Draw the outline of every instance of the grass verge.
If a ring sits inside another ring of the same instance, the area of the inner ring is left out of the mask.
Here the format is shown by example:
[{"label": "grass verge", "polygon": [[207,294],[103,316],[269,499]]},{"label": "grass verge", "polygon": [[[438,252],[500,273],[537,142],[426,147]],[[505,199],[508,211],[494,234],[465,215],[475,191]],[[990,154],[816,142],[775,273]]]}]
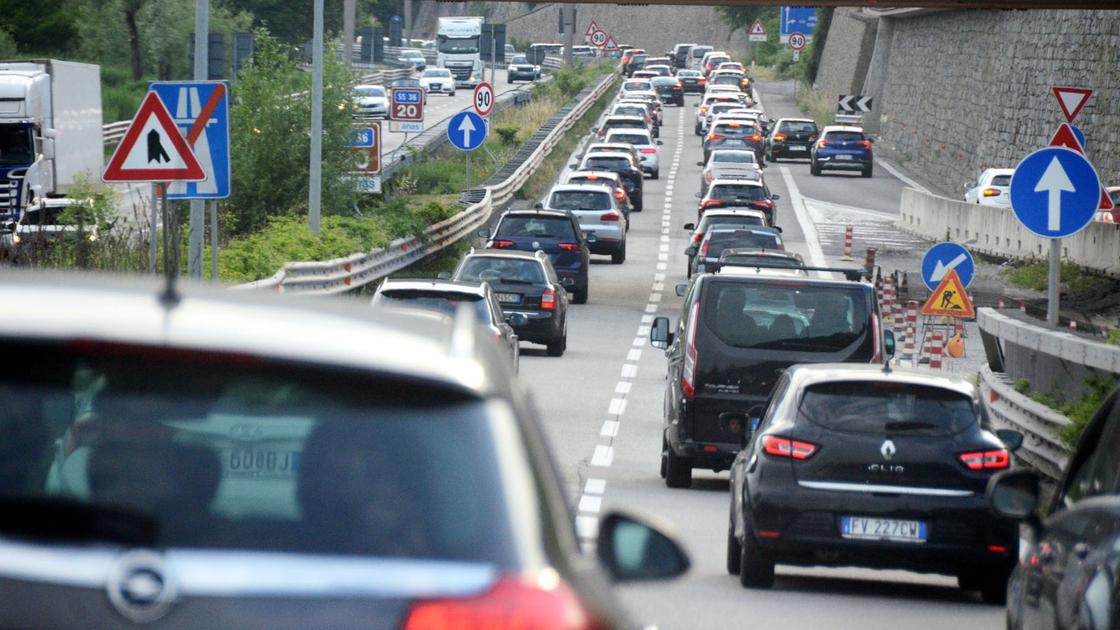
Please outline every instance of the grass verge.
[{"label": "grass verge", "polygon": [[[1048,273],[1050,264],[1046,261],[1032,261],[1017,265],[1005,274],[1007,281],[1013,285],[1040,291],[1044,291],[1049,287]],[[1060,269],[1062,287],[1067,290],[1080,291],[1090,291],[1105,288],[1110,284],[1110,280],[1102,276],[1093,273],[1073,263],[1063,262]]]},{"label": "grass verge", "polygon": [[823,94],[812,89],[811,85],[805,82],[798,82],[795,101],[799,109],[815,120],[819,128],[835,124],[836,113],[835,108],[835,101]]}]

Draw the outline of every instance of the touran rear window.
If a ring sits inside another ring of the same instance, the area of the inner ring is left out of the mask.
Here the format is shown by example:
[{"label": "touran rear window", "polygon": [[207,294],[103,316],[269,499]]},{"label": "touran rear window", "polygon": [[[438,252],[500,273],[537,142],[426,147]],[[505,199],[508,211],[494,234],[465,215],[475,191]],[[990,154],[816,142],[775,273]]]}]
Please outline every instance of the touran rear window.
[{"label": "touran rear window", "polygon": [[804,353],[834,353],[847,350],[851,353],[844,360],[869,362],[874,352],[869,302],[865,287],[855,284],[851,286],[815,284],[807,281],[771,281],[746,283],[741,281],[713,280],[705,284],[703,296],[704,322],[724,343],[735,347],[794,351]]},{"label": "touran rear window", "polygon": [[979,408],[969,396],[952,390],[937,387],[894,382],[856,381],[837,381],[807,386],[798,409],[799,417],[827,429],[840,432],[935,436],[947,436],[975,426],[979,418]]}]

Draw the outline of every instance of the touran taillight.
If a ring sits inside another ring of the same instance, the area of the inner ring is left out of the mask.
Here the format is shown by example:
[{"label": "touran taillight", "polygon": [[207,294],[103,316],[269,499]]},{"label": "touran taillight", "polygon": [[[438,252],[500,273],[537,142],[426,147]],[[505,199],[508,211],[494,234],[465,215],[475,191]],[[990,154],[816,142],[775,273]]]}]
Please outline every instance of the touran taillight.
[{"label": "touran taillight", "polygon": [[404,630],[482,630],[505,629],[568,630],[595,630],[604,627],[585,607],[569,586],[558,578],[532,581],[520,577],[506,576],[498,579],[494,585],[482,594],[471,597],[422,600],[413,605],[404,624]]},{"label": "touran taillight", "polygon": [[691,310],[688,322],[688,335],[685,349],[681,383],[683,396],[688,400],[692,400],[695,393],[695,385],[697,354],[695,342],[699,306],[699,302],[695,302]]}]

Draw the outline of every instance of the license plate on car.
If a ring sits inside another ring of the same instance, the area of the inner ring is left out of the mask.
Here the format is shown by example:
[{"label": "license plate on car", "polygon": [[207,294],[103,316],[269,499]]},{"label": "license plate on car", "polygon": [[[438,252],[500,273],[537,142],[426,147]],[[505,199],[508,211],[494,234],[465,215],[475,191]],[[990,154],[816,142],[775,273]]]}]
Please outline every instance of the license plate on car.
[{"label": "license plate on car", "polygon": [[790,146],[789,149],[792,152],[803,152],[807,150],[807,147],[803,146]]},{"label": "license plate on car", "polygon": [[226,471],[228,476],[262,478],[275,478],[292,477],[299,472],[301,452],[297,450],[257,448],[234,448],[226,451]]},{"label": "license plate on car", "polygon": [[512,303],[517,304],[521,302],[522,295],[514,293],[497,293],[498,301],[504,303]]},{"label": "license plate on car", "polygon": [[853,156],[845,154],[835,155],[835,159],[841,161],[849,161],[853,160]]},{"label": "license plate on car", "polygon": [[881,540],[901,542],[924,543],[928,536],[928,528],[926,523],[922,521],[854,516],[843,516],[841,520],[841,536],[850,539]]}]

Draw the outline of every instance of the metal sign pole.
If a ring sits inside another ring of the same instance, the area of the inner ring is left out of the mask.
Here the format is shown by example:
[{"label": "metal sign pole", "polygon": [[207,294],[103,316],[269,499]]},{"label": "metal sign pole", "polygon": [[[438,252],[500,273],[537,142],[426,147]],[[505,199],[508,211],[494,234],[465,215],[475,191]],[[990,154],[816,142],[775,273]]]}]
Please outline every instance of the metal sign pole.
[{"label": "metal sign pole", "polygon": [[159,197],[157,193],[157,185],[150,184],[151,198],[150,220],[149,231],[149,271],[152,275],[157,273],[158,240],[159,236],[160,216]]},{"label": "metal sign pole", "polygon": [[1060,265],[1061,239],[1055,238],[1051,240],[1049,264],[1048,285],[1047,316],[1047,323],[1052,326],[1057,326],[1059,322],[1060,278]]},{"label": "metal sign pole", "polygon": [[213,199],[210,203],[210,219],[211,229],[210,233],[211,239],[211,281],[217,283],[218,279],[218,216],[217,201]]},{"label": "metal sign pole", "polygon": [[491,27],[491,77],[490,81],[492,85],[496,83],[496,38],[494,34],[493,24]]},{"label": "metal sign pole", "polygon": [[466,163],[466,189],[470,190],[471,186],[471,182],[470,159],[471,153],[467,152],[465,157]]},{"label": "metal sign pole", "polygon": [[324,4],[323,0],[314,0],[313,27],[311,118],[309,200],[309,227],[312,234],[318,236],[320,232],[321,191],[322,126],[323,71],[323,18]]},{"label": "metal sign pole", "polygon": [[[191,200],[190,206],[188,272],[190,278],[201,279],[202,273],[202,256],[204,241],[205,219],[205,211],[204,200]],[[196,0],[194,63],[193,76],[196,81],[204,81],[208,79],[208,4],[209,0]]]}]

